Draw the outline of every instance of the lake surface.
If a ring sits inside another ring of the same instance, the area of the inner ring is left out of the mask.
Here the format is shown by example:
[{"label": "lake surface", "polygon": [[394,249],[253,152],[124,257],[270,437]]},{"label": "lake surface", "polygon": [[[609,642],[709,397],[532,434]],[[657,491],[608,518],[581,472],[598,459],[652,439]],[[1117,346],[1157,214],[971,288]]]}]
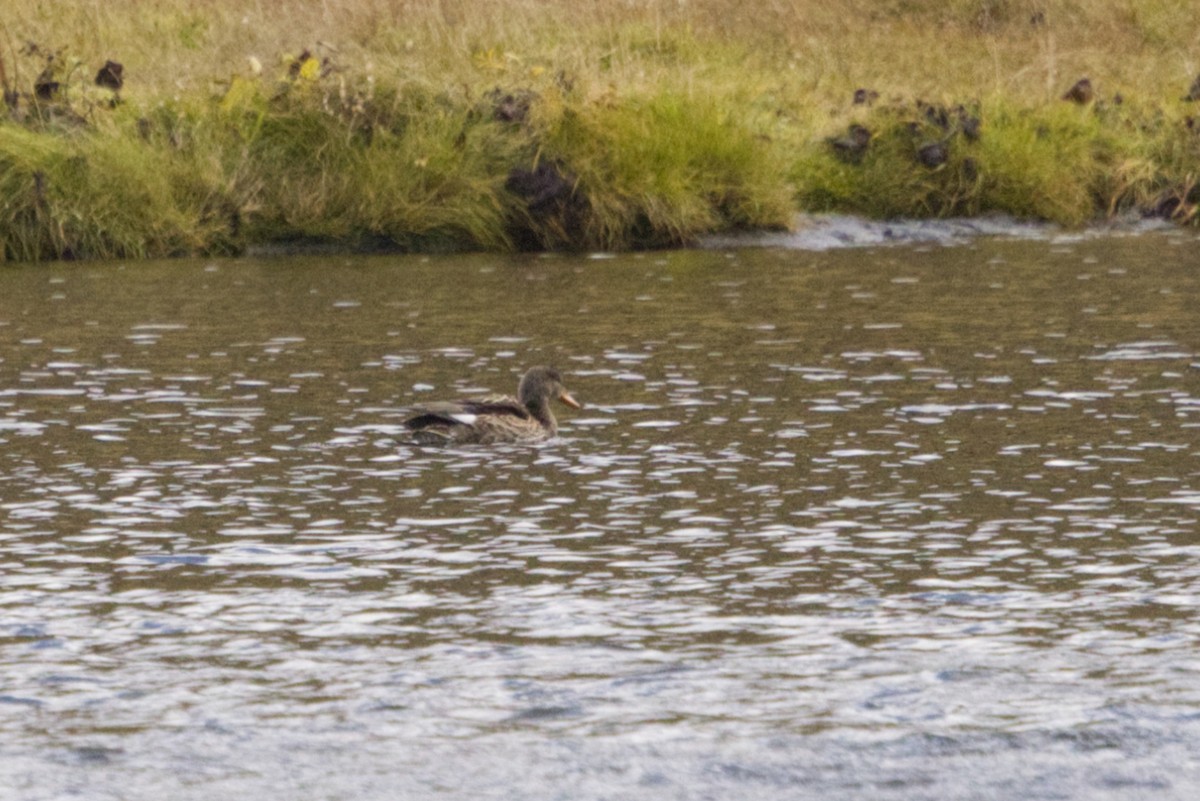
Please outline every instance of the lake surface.
[{"label": "lake surface", "polygon": [[[1190,799],[1200,790],[1200,242],[1193,231],[1003,238],[807,251],[783,236],[772,246],[610,256],[299,257],[131,264],[0,265],[0,798],[25,800],[374,799]],[[527,365],[557,364],[584,410],[560,409],[561,438],[540,447],[428,449],[406,443],[400,423],[415,403],[514,388]]]}]

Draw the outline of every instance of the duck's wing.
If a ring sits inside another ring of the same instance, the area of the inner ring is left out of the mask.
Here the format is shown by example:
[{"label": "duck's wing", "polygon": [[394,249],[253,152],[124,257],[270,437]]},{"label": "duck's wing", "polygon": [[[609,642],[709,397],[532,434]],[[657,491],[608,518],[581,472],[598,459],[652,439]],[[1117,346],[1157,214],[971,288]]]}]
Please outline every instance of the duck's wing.
[{"label": "duck's wing", "polygon": [[414,431],[433,426],[474,426],[483,418],[498,418],[527,420],[532,419],[529,411],[514,398],[505,396],[491,396],[478,399],[467,399],[450,402],[433,403],[421,407],[417,414],[405,421],[405,426]]}]

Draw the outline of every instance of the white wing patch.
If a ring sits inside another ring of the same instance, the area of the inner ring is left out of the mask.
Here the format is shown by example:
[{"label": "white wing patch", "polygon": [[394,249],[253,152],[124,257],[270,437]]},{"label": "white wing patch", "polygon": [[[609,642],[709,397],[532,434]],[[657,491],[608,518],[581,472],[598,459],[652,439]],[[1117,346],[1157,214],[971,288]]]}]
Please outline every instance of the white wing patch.
[{"label": "white wing patch", "polygon": [[466,412],[458,412],[447,415],[448,417],[461,424],[469,426],[474,425],[478,415]]}]

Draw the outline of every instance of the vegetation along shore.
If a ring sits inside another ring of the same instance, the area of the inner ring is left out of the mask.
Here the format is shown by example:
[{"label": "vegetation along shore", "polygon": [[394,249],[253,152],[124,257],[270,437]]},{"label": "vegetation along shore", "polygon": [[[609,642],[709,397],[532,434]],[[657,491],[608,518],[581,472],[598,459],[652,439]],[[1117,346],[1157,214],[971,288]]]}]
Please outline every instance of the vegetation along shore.
[{"label": "vegetation along shore", "polygon": [[239,253],[252,246],[294,242],[411,250],[659,247],[683,244],[710,232],[787,227],[799,211],[840,211],[876,217],[970,216],[993,211],[1074,226],[1128,212],[1159,216],[1189,225],[1200,223],[1200,7],[1191,0],[822,0],[738,4],[730,0],[496,0],[492,2],[381,0],[240,0],[101,2],[90,0],[0,0],[0,71],[5,103],[0,131],[0,251],[8,261]]}]

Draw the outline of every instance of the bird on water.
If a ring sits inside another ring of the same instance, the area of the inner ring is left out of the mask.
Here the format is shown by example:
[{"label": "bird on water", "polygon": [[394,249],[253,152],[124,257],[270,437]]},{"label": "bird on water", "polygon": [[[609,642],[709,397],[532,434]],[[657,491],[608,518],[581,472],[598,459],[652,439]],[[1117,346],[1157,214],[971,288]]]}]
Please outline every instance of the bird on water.
[{"label": "bird on water", "polygon": [[413,433],[413,439],[422,444],[467,444],[530,443],[552,438],[557,432],[557,423],[551,408],[551,401],[556,400],[572,408],[579,409],[580,405],[564,386],[561,374],[553,367],[539,366],[528,370],[521,379],[516,396],[495,396],[434,403],[423,406],[403,424]]}]

